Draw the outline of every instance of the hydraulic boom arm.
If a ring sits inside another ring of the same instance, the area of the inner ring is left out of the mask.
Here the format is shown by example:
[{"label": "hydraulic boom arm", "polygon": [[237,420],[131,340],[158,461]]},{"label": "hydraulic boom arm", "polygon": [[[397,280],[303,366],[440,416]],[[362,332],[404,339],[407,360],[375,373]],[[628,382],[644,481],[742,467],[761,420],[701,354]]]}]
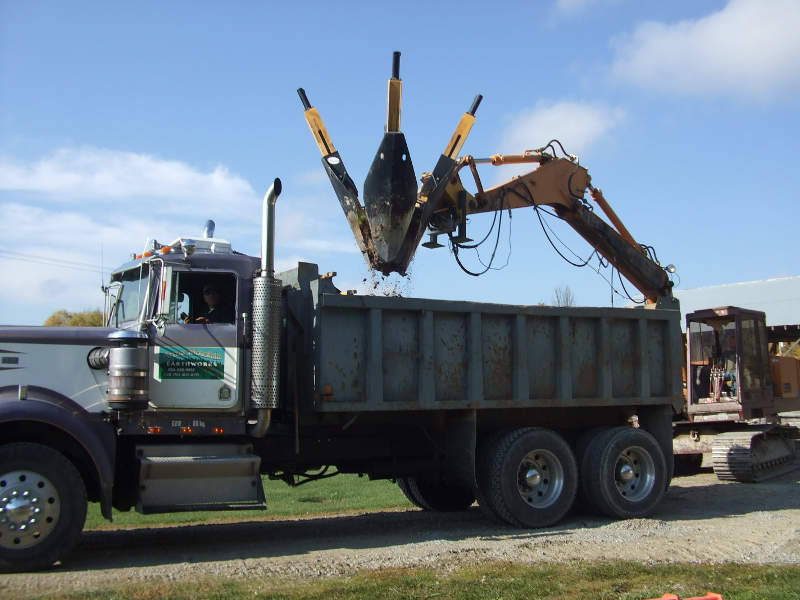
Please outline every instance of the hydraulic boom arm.
[{"label": "hydraulic boom arm", "polygon": [[[588,172],[572,155],[562,158],[555,156],[555,139],[543,148],[518,155],[496,155],[483,159],[458,156],[475,121],[475,113],[483,97],[478,95],[462,117],[432,172],[424,173],[418,190],[408,147],[400,127],[401,81],[399,77],[399,52],[394,52],[392,77],[389,81],[387,120],[383,138],[374,158],[364,185],[364,205],[359,200],[357,190],[330,138],[316,108],[312,107],[303,88],[298,90],[304,109],[305,117],[322,155],[323,164],[358,244],[370,267],[387,274],[393,272],[405,273],[426,230],[431,238],[422,245],[431,248],[440,247],[436,237],[445,233],[455,246],[470,240],[466,236],[467,215],[525,207],[549,206],[643,294],[648,304],[672,301],[671,282],[666,272],[631,235],[608,204],[599,189],[593,187]],[[538,165],[533,170],[498,186],[484,190],[476,166],[487,163],[493,165],[530,163]],[[464,188],[459,172],[468,166],[478,191],[471,193]],[[585,197],[587,191],[609,220],[611,225],[595,214]]]},{"label": "hydraulic boom arm", "polygon": [[[457,171],[468,165],[478,190],[474,195],[466,191],[458,175],[450,179],[440,199],[437,214],[452,214],[454,219],[439,219],[445,226],[439,230],[432,226],[432,236],[449,232],[446,224],[453,221],[461,223],[466,215],[484,212],[525,207],[549,206],[555,209],[557,215],[566,222],[629,280],[645,297],[648,303],[655,303],[661,298],[672,298],[672,284],[664,268],[651,259],[644,248],[638,244],[605,199],[600,189],[592,187],[588,171],[573,159],[557,158],[541,151],[527,151],[520,155],[494,155],[486,159],[478,159],[468,156],[459,159]],[[498,186],[484,190],[475,165],[483,163],[495,165],[526,163],[538,163],[538,168]],[[591,210],[591,206],[584,199],[586,189],[614,226],[610,225]]]}]

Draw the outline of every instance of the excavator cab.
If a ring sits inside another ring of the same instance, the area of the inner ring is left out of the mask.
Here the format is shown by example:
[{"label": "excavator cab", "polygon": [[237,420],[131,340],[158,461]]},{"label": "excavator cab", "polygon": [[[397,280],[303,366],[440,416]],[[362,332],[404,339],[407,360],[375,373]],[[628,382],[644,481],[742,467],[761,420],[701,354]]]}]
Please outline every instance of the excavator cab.
[{"label": "excavator cab", "polygon": [[762,312],[730,306],[693,312],[687,315],[687,370],[688,416],[691,421],[724,420],[738,421],[757,418],[767,418],[775,415],[772,380],[770,374],[765,316]]},{"label": "excavator cab", "polygon": [[729,306],[717,308],[696,311],[686,315],[687,349],[687,407],[688,429],[673,440],[676,456],[707,452],[710,446],[714,471],[719,479],[752,482],[762,481],[798,467],[797,428],[783,425],[779,410],[784,410],[774,392],[768,344],[776,339],[767,326],[764,312]]}]

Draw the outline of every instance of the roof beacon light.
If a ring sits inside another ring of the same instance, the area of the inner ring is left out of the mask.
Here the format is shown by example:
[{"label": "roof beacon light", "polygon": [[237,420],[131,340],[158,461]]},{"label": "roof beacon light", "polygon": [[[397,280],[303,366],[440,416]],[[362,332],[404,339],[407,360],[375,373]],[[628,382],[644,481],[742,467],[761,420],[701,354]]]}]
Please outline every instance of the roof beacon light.
[{"label": "roof beacon light", "polygon": [[182,249],[184,254],[184,258],[187,259],[194,253],[196,249],[196,245],[194,241],[189,239],[187,239],[182,241]]}]

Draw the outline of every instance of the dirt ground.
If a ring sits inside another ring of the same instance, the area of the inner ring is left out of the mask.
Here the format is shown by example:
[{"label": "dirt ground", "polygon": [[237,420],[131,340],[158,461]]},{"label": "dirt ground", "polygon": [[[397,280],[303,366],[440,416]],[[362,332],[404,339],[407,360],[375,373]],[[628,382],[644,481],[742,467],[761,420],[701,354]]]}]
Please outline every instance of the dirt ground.
[{"label": "dirt ground", "polygon": [[53,590],[92,590],[116,584],[204,577],[278,577],[282,579],[328,577],[387,567],[435,567],[446,571],[463,564],[496,560],[530,563],[623,559],[647,563],[670,562],[718,562],[800,564],[800,469],[774,480],[758,484],[719,482],[710,471],[674,480],[659,508],[648,518],[617,522],[576,511],[555,527],[539,530],[523,530],[500,526],[486,519],[476,506],[463,513],[430,513],[417,510],[339,516],[87,532],[65,564],[49,572],[5,575],[0,580],[0,595],[46,593]]}]

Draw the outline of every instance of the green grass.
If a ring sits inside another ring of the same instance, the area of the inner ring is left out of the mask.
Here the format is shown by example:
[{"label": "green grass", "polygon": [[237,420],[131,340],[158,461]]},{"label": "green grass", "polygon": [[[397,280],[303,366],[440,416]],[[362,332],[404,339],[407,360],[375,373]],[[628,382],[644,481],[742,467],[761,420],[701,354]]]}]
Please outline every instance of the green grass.
[{"label": "green grass", "polygon": [[630,600],[657,598],[668,592],[683,597],[702,596],[708,591],[720,592],[726,600],[796,600],[800,584],[800,566],[761,566],[732,564],[705,566],[679,564],[647,566],[631,562],[575,563],[563,565],[520,565],[496,563],[458,569],[448,575],[427,569],[371,571],[349,577],[303,582],[277,581],[273,579],[209,579],[177,585],[166,581],[152,581],[145,585],[125,585],[87,592],[78,592],[47,597],[66,600],[112,598],[120,600],[203,599],[231,600],[241,598],[300,600],[312,599],[329,600],[360,598],[380,599],[454,598],[469,600],[559,599]]},{"label": "green grass", "polygon": [[373,511],[411,507],[397,485],[387,480],[370,481],[365,477],[361,478],[356,475],[338,475],[331,478],[308,483],[297,487],[292,487],[280,481],[264,480],[268,510],[193,512],[141,515],[134,510],[123,512],[115,510],[113,524],[102,517],[98,503],[90,503],[85,529],[102,529],[122,526],[129,527],[165,524],[202,522],[206,521],[267,519],[273,516],[297,516],[358,511]]},{"label": "green grass", "polygon": [[[702,596],[708,591],[720,592],[726,600],[786,600],[798,598],[800,587],[800,566],[720,565],[692,565],[682,564],[648,565],[618,561],[601,563],[537,564],[484,563],[478,566],[463,566],[447,574],[431,569],[394,569],[362,572],[350,577],[310,580],[263,578],[211,578],[181,582],[149,580],[146,585],[120,583],[93,590],[42,596],[17,596],[21,598],[54,598],[64,600],[112,598],[117,600],[194,599],[231,600],[241,598],[292,600],[370,598],[378,599],[455,598],[469,600],[559,599],[628,600],[659,598],[665,593],[676,593],[681,597]],[[87,529],[228,520],[260,519],[411,507],[397,486],[389,481],[372,482],[352,475],[343,475],[294,488],[278,481],[265,481],[268,511],[200,512],[152,515],[115,511],[113,526],[103,519],[96,504],[90,506]]]}]

